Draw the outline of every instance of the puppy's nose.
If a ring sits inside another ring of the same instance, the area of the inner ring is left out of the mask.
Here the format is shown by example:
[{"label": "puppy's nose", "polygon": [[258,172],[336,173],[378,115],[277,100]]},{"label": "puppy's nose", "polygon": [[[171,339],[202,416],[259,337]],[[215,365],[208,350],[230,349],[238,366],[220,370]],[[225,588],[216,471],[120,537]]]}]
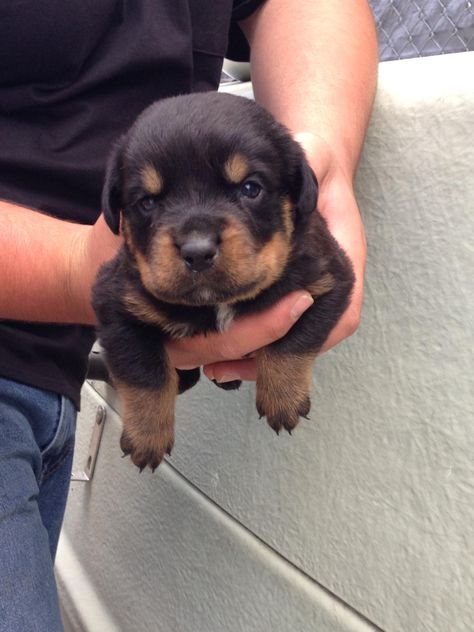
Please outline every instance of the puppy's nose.
[{"label": "puppy's nose", "polygon": [[217,253],[218,248],[216,239],[210,236],[194,236],[187,239],[180,247],[180,253],[182,258],[190,269],[200,272],[211,267]]}]

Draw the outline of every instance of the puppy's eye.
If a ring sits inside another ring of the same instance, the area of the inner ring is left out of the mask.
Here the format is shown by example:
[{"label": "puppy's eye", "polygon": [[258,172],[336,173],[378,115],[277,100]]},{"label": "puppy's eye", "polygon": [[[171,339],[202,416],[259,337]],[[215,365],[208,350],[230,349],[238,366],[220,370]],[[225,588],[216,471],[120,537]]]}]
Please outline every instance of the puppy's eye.
[{"label": "puppy's eye", "polygon": [[157,202],[157,198],[154,196],[145,196],[139,200],[138,204],[141,210],[146,211],[144,212],[149,212],[155,208]]},{"label": "puppy's eye", "polygon": [[261,193],[262,188],[257,182],[250,180],[246,180],[241,186],[240,192],[244,196],[249,198],[254,199]]}]

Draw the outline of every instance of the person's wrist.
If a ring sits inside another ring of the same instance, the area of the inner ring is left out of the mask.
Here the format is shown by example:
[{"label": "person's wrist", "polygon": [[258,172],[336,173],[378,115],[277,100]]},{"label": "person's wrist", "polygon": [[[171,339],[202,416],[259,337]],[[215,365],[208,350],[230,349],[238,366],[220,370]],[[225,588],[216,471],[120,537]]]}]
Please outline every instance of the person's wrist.
[{"label": "person's wrist", "polygon": [[316,174],[319,184],[325,183],[335,178],[344,180],[351,185],[354,176],[356,165],[351,158],[349,153],[336,143],[332,143],[323,136],[311,132],[303,131],[294,133],[295,140],[300,144],[304,151],[307,159],[310,165]]}]

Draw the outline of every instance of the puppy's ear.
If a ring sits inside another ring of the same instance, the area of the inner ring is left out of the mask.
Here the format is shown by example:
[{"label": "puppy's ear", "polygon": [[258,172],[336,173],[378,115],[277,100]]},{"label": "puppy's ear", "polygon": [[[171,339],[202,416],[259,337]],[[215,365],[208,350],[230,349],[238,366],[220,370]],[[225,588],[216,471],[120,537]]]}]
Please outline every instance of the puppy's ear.
[{"label": "puppy's ear", "polygon": [[107,162],[104,185],[102,192],[102,209],[106,221],[109,227],[115,234],[119,234],[120,224],[120,214],[122,203],[122,155],[124,143],[124,136],[114,146]]},{"label": "puppy's ear", "polygon": [[309,215],[315,210],[318,196],[318,184],[317,179],[313,171],[309,165],[304,155],[297,168],[294,179],[293,190],[293,199],[297,213],[302,219]]}]

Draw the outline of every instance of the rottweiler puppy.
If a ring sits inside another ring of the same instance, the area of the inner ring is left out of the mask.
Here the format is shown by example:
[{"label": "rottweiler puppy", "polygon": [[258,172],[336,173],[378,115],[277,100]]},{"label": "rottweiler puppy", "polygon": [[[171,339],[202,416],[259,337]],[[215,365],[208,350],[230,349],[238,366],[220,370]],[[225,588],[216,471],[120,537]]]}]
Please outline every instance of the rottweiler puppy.
[{"label": "rottweiler puppy", "polygon": [[[205,93],[169,98],[149,106],[116,145],[108,163],[102,201],[105,218],[113,232],[122,234],[125,242],[115,258],[101,267],[93,292],[93,303],[99,323],[98,333],[114,383],[123,406],[122,449],[141,470],[147,466],[154,470],[173,446],[175,397],[198,382],[200,370],[177,370],[170,365],[164,347],[165,339],[189,337],[200,332],[224,331],[235,318],[264,310],[292,290],[306,288],[316,300],[284,338],[257,352],[256,408],[278,434],[282,428],[290,432],[310,411],[310,389],[313,360],[348,304],[354,280],[351,263],[330,233],[316,207],[318,184],[300,146],[268,112],[251,100],[227,94]],[[227,389],[238,388],[240,382],[217,385]]]}]

